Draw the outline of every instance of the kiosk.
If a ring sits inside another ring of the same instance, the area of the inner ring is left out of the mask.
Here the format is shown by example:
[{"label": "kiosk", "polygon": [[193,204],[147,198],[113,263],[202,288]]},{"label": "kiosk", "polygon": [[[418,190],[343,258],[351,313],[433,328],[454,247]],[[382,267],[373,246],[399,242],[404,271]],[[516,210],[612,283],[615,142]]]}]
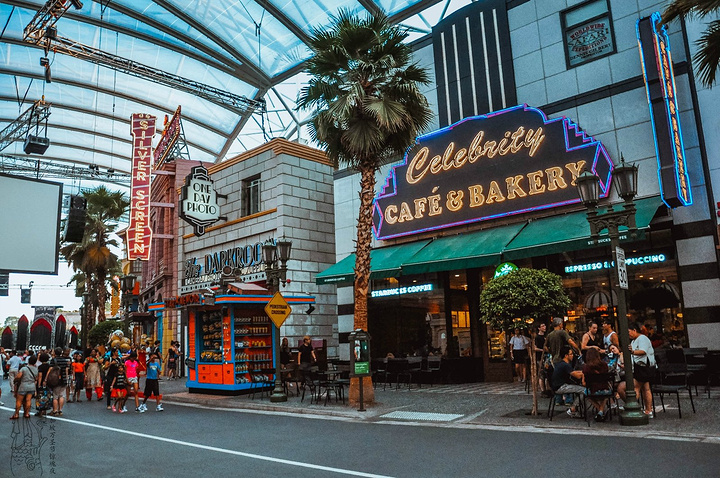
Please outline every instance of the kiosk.
[{"label": "kiosk", "polygon": [[[274,348],[276,328],[263,309],[272,297],[269,293],[245,295],[223,295],[213,296],[196,293],[166,300],[162,303],[151,304],[149,309],[161,316],[163,310],[174,308],[185,309],[188,327],[187,339],[188,347],[186,361],[188,368],[186,385],[190,392],[210,392],[234,394],[248,393],[257,388],[272,388],[275,377],[275,366],[279,351]],[[291,305],[314,304],[314,296],[300,295],[289,295],[284,298]]]}]

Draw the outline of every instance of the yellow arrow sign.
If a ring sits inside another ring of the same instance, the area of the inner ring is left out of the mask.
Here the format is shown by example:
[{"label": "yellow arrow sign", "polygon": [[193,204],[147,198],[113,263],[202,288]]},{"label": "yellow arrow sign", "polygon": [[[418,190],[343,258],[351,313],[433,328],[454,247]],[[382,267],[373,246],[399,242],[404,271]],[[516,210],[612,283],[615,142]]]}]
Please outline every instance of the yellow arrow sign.
[{"label": "yellow arrow sign", "polygon": [[290,314],[291,312],[291,308],[287,302],[279,292],[276,292],[272,298],[265,307],[264,309],[266,313],[277,327],[280,328]]}]

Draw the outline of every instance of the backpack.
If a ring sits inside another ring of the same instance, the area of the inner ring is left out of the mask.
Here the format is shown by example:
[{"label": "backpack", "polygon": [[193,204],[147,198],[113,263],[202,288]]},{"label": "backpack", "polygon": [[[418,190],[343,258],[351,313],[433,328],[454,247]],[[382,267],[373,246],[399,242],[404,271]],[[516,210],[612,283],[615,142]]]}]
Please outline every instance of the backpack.
[{"label": "backpack", "polygon": [[60,383],[60,368],[56,366],[52,366],[49,370],[47,374],[46,383],[48,387],[52,388],[57,387]]}]

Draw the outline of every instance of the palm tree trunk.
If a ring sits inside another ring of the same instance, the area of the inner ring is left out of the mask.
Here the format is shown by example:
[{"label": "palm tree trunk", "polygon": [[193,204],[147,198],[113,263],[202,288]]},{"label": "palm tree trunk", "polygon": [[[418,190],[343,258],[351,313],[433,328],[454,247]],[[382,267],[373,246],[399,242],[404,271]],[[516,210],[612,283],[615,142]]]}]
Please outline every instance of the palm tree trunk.
[{"label": "palm tree trunk", "polygon": [[107,295],[106,274],[104,270],[98,272],[97,286],[98,306],[98,323],[106,321],[105,305],[107,300]]},{"label": "palm tree trunk", "polygon": [[[368,317],[367,303],[370,275],[370,255],[372,236],[372,206],[375,193],[375,167],[361,167],[360,196],[360,207],[357,225],[356,259],[355,270],[354,299],[354,328],[367,331]],[[374,400],[374,392],[371,377],[363,377],[363,388],[364,402],[370,405]],[[359,379],[353,378],[350,385],[349,400],[351,404],[359,403]]]}]

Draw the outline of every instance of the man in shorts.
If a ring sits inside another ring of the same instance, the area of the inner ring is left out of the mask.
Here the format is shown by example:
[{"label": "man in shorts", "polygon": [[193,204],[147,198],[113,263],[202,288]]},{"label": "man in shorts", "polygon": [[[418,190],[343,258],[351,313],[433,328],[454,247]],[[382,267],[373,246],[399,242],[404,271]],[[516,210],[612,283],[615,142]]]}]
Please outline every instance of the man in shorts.
[{"label": "man in shorts", "polygon": [[67,398],[67,383],[70,373],[71,362],[70,358],[63,353],[63,349],[60,347],[54,348],[54,357],[51,365],[56,366],[60,369],[60,380],[57,386],[53,387],[52,391],[53,395],[53,410],[50,415],[55,415],[62,416],[62,411]]},{"label": "man in shorts", "polygon": [[147,365],[147,371],[143,402],[142,403],[139,408],[140,413],[147,411],[146,402],[154,394],[156,401],[156,411],[160,412],[163,411],[159,390],[159,379],[161,372],[161,362],[158,354],[152,353],[150,356],[150,360]]}]

